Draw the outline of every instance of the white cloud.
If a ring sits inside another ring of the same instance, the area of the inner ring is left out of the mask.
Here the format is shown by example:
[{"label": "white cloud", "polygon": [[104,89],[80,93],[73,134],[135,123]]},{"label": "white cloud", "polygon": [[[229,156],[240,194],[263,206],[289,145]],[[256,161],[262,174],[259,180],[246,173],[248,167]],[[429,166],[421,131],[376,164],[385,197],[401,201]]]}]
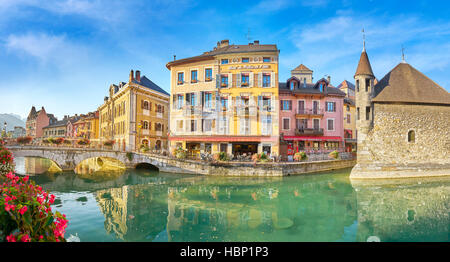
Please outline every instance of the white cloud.
[{"label": "white cloud", "polygon": [[42,65],[55,65],[60,68],[75,66],[88,58],[88,49],[85,47],[72,42],[63,35],[51,35],[44,33],[32,33],[30,32],[25,34],[12,34],[7,37],[5,46],[9,54],[15,54],[19,56],[30,56],[35,58]]}]

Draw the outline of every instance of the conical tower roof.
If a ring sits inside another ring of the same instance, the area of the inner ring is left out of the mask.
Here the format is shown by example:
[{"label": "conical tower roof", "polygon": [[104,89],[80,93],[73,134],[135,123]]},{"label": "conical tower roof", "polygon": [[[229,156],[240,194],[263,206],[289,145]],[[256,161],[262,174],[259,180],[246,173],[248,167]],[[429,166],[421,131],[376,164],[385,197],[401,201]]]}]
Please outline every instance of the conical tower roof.
[{"label": "conical tower roof", "polygon": [[375,86],[375,98],[371,101],[376,102],[387,102],[416,103],[439,104],[443,104],[450,105],[450,93],[419,71],[407,63],[402,62],[395,67],[378,82]]},{"label": "conical tower roof", "polygon": [[301,64],[294,69],[291,71],[313,71],[311,70],[304,65],[302,64]]},{"label": "conical tower roof", "polygon": [[374,77],[374,76],[370,63],[368,56],[365,50],[363,50],[363,52],[361,54],[357,69],[355,75],[355,76],[362,75],[368,75]]}]

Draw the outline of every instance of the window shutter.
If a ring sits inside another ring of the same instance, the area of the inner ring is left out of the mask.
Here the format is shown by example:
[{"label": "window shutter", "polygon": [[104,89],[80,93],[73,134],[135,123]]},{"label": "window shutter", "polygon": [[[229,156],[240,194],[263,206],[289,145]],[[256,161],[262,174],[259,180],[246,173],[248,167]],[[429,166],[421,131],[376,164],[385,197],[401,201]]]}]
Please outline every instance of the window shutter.
[{"label": "window shutter", "polygon": [[239,73],[237,74],[236,75],[237,79],[236,80],[236,87],[241,87],[241,74]]},{"label": "window shutter", "polygon": [[240,118],[240,134],[245,134],[245,118],[241,117],[243,118]]},{"label": "window shutter", "polygon": [[254,78],[254,74],[252,71],[249,75],[249,87],[253,87]]},{"label": "window shutter", "polygon": [[216,88],[220,88],[220,75],[218,74],[216,74]]},{"label": "window shutter", "polygon": [[276,73],[272,72],[270,78],[271,76],[271,87],[274,88],[275,86],[275,74]]},{"label": "window shutter", "polygon": [[258,73],[258,87],[262,87],[263,86],[262,81],[262,73]]},{"label": "window shutter", "polygon": [[143,109],[144,108],[143,101],[142,99],[141,101],[141,109]]},{"label": "window shutter", "polygon": [[258,96],[258,104],[259,110],[261,110],[263,106],[262,101],[262,96]]}]

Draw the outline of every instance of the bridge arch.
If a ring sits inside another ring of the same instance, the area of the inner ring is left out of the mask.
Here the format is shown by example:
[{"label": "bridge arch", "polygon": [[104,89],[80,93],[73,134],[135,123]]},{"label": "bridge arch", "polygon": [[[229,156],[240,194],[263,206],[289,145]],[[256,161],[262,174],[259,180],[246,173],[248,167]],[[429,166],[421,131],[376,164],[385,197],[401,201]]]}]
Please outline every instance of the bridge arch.
[{"label": "bridge arch", "polygon": [[47,159],[51,161],[61,170],[63,170],[63,163],[56,157],[52,154],[46,154],[45,151],[37,150],[23,150],[19,151],[12,151],[13,157],[15,158],[24,157],[22,158],[31,157]]},{"label": "bridge arch", "polygon": [[134,165],[135,170],[136,169],[142,169],[155,171],[159,171],[159,167],[153,164],[146,162],[141,162]]}]

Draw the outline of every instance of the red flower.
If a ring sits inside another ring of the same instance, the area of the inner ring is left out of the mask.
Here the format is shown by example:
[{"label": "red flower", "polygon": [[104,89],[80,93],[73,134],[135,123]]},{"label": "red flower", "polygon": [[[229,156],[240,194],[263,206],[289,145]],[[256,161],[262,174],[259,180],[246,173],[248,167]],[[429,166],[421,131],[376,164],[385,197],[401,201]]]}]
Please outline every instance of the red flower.
[{"label": "red flower", "polygon": [[22,216],[27,210],[27,206],[23,206],[20,210],[19,208],[19,212]]},{"label": "red flower", "polygon": [[7,242],[16,242],[16,240],[15,236],[11,234],[12,235],[7,236],[6,238]]},{"label": "red flower", "polygon": [[26,234],[22,236],[20,240],[23,242],[31,242],[31,239],[29,235],[27,234]]}]

